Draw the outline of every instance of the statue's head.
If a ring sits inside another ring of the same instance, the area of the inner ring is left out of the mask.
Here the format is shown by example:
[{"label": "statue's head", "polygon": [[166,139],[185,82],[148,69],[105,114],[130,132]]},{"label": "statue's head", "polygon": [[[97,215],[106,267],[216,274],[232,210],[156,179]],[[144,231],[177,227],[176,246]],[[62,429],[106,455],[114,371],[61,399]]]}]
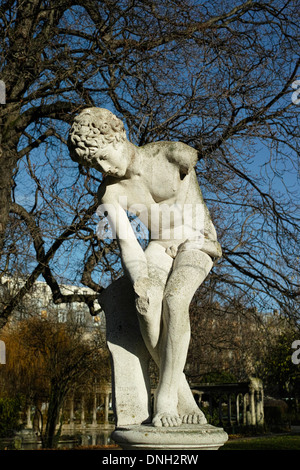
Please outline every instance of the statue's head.
[{"label": "statue's head", "polygon": [[104,173],[112,174],[117,177],[124,176],[126,171],[127,159],[126,133],[124,127],[123,122],[107,109],[99,108],[88,108],[84,110],[75,118],[69,133],[68,146],[71,158],[82,165],[94,168]]}]

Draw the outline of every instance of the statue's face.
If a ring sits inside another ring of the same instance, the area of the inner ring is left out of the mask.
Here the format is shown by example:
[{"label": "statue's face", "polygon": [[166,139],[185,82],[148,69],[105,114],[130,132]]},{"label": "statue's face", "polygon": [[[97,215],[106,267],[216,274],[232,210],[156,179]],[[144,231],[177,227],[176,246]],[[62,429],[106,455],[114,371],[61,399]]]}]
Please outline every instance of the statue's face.
[{"label": "statue's face", "polygon": [[95,138],[94,139],[86,141],[86,146],[88,150],[89,154],[89,159],[91,166],[105,174],[111,175],[115,177],[120,178],[124,176],[127,170],[128,164],[128,148],[125,142],[121,142],[111,143],[104,146],[99,139]]}]

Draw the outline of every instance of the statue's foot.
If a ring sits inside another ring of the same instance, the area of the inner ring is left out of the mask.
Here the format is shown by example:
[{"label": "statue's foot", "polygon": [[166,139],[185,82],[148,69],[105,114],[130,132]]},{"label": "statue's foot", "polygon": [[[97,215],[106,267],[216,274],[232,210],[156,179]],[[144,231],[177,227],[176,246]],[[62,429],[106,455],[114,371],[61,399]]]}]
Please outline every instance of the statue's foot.
[{"label": "statue's foot", "polygon": [[183,424],[205,424],[208,422],[207,421],[204,414],[199,409],[195,412],[189,413],[181,415],[181,419]]},{"label": "statue's foot", "polygon": [[180,426],[182,422],[181,418],[176,414],[171,413],[167,412],[163,412],[161,413],[157,413],[154,417],[152,421],[152,424],[156,427],[173,427]]},{"label": "statue's foot", "polygon": [[178,413],[182,420],[182,423],[187,424],[206,424],[207,422],[206,418],[204,414],[200,409],[197,404],[190,388],[188,384],[184,375],[182,375],[182,380],[178,398],[179,398],[178,403]]}]

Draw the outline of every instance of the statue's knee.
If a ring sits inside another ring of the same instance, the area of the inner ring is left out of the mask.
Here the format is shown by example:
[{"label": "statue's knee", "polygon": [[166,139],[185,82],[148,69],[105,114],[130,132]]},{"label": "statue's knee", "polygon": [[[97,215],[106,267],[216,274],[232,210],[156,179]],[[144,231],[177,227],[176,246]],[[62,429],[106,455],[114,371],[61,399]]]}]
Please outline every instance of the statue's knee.
[{"label": "statue's knee", "polygon": [[184,297],[184,296],[179,293],[173,293],[175,292],[168,293],[168,292],[164,295],[163,304],[167,312],[172,312],[173,315],[177,314],[175,313],[181,314],[179,313],[184,314],[184,312],[188,311],[189,307],[189,303],[187,301]]}]

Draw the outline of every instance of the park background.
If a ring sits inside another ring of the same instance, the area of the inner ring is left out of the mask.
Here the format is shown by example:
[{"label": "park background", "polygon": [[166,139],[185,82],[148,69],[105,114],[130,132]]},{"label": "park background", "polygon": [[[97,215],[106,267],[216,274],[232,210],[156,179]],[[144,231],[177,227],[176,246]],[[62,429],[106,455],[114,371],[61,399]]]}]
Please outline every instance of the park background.
[{"label": "park background", "polygon": [[[299,65],[299,9],[296,0],[230,1],[113,0],[93,1],[2,0],[0,6],[1,42],[0,171],[0,268],[1,284],[0,307],[0,339],[6,346],[6,363],[1,365],[1,407],[11,419],[21,405],[38,407],[38,403],[48,403],[42,435],[46,445],[53,445],[60,413],[70,389],[87,388],[89,381],[107,382],[108,359],[105,344],[103,316],[97,298],[100,292],[122,274],[116,240],[96,238],[96,228],[98,223],[96,191],[103,178],[100,174],[71,162],[66,144],[68,132],[74,116],[84,108],[96,106],[110,109],[124,122],[129,140],[139,146],[160,140],[181,141],[198,150],[197,175],[223,250],[223,256],[194,298],[191,308],[192,338],[186,370],[190,383],[240,383],[253,375],[263,381],[266,396],[281,400],[275,413],[281,416],[285,405],[289,406],[287,423],[297,420],[297,401],[299,397],[299,364],[292,361],[295,341],[299,341]],[[91,335],[82,333],[87,308]],[[70,366],[78,353],[85,371]],[[7,424],[4,433],[14,432],[14,426]],[[48,293],[35,295],[43,284]],[[61,340],[50,351],[53,338]],[[58,351],[66,359],[60,365]],[[145,237],[140,237],[141,246],[146,246]],[[74,344],[81,344],[75,355]]]}]

